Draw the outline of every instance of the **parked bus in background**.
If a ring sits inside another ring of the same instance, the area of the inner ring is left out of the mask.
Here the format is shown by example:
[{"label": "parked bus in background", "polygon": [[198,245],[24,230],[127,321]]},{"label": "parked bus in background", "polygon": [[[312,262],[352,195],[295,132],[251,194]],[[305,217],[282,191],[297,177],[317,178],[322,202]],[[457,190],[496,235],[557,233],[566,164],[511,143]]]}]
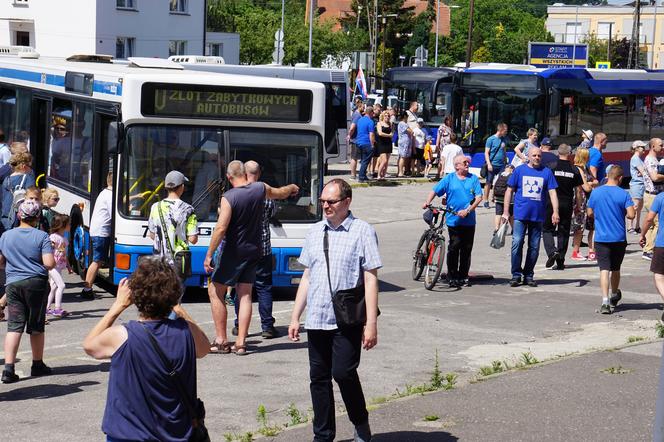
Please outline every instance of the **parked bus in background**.
[{"label": "parked bus in background", "polygon": [[593,133],[604,132],[608,137],[608,144],[604,154],[606,164],[615,163],[621,164],[627,174],[631,143],[636,139],[646,140],[652,137],[664,137],[664,72],[639,70],[557,69],[542,69],[521,65],[506,65],[500,68],[493,66],[472,67],[458,74],[454,86],[454,105],[455,129],[462,134],[461,143],[467,153],[473,154],[472,168],[480,168],[484,162],[484,147],[487,138],[494,134],[498,123],[506,123],[509,128],[509,147],[513,148],[520,140],[525,139],[529,128],[538,129],[540,137],[549,136],[554,146],[564,143],[574,146],[579,144],[582,130],[591,129]]},{"label": "parked bus in background", "polygon": [[232,160],[255,160],[263,167],[263,181],[273,186],[295,183],[301,188],[298,196],[278,203],[272,230],[274,286],[296,286],[303,271],[297,261],[305,236],[311,225],[322,218],[319,196],[322,189],[323,140],[325,125],[325,87],[319,83],[186,71],[178,64],[165,60],[146,58],[130,58],[128,63],[115,64],[106,56],[78,56],[67,59],[39,57],[32,52],[29,58],[7,55],[0,56],[0,128],[13,139],[25,137],[35,158],[34,167],[41,185],[56,188],[61,198],[54,210],[72,215],[70,259],[77,271],[84,274],[88,262],[89,238],[87,230],[96,197],[104,187],[108,171],[112,169],[114,178],[111,251],[108,268],[100,274],[116,284],[134,271],[139,256],[152,254],[152,242],[148,236],[148,215],[151,205],[164,195],[164,176],[171,170],[179,170],[190,179],[182,199],[194,206],[199,222],[199,242],[192,247],[193,275],[186,280],[186,286],[204,287],[207,283],[203,262],[217,215],[218,200],[225,187],[225,166]]},{"label": "parked bus in background", "polygon": [[346,162],[347,158],[346,136],[350,121],[349,80],[347,71],[340,69],[312,68],[307,66],[251,65],[235,65],[225,64],[222,57],[187,55],[169,56],[169,60],[181,64],[186,70],[191,70],[275,78],[310,81],[322,83],[325,87],[325,142],[324,163]]}]

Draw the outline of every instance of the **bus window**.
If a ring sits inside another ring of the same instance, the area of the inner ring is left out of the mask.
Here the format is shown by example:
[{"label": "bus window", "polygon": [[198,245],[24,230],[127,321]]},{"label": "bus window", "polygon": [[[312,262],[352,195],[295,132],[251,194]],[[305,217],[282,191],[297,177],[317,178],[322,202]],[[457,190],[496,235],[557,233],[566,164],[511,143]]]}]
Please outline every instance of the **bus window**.
[{"label": "bus window", "polygon": [[90,192],[91,179],[90,174],[92,157],[93,135],[93,105],[87,104],[79,103],[75,105],[75,109],[72,128],[71,169],[71,177],[69,182],[77,188],[86,192]]},{"label": "bus window", "polygon": [[629,96],[627,107],[627,121],[626,136],[628,141],[639,139],[645,140],[649,138],[650,128],[650,117],[649,104],[652,102],[651,97],[643,96]]},{"label": "bus window", "polygon": [[603,126],[603,130],[611,141],[625,141],[627,111],[627,97],[604,97]]},{"label": "bus window", "polygon": [[230,160],[237,159],[243,161],[254,160],[261,165],[263,173],[261,180],[272,186],[278,187],[293,183],[299,186],[300,191],[296,197],[281,201],[277,201],[277,209],[276,218],[283,222],[311,221],[320,219],[317,201],[319,197],[318,190],[320,183],[318,173],[319,168],[318,159],[320,152],[318,137],[313,134],[277,131],[239,129],[230,131]]},{"label": "bus window", "polygon": [[182,197],[184,201],[194,204],[199,221],[214,221],[217,217],[216,211],[220,195],[221,184],[220,177],[225,166],[221,131],[217,128],[173,126],[132,126],[127,131],[127,146],[121,171],[122,183],[122,196],[118,204],[119,211],[127,216],[147,218],[151,206],[157,199],[165,196],[163,179],[170,170],[179,170],[190,180]]},{"label": "bus window", "polygon": [[651,130],[650,137],[664,138],[664,96],[652,96],[651,99],[650,113],[651,113]]},{"label": "bus window", "polygon": [[73,109],[72,101],[55,98],[52,103],[51,126],[51,136],[49,152],[49,177],[53,178],[65,183],[69,182],[70,171],[72,117]]},{"label": "bus window", "polygon": [[592,96],[579,96],[576,108],[576,125],[573,126],[573,133],[580,137],[581,131],[589,129],[594,133],[602,132],[602,120],[604,103],[602,97]]},{"label": "bus window", "polygon": [[30,134],[30,120],[32,97],[29,91],[22,89],[17,89],[17,106],[15,131],[12,138],[12,141],[16,141],[29,142]]},{"label": "bus window", "polygon": [[11,136],[13,133],[14,129],[16,105],[16,92],[14,89],[0,88],[0,128],[3,132],[6,138],[6,141],[10,141]]}]

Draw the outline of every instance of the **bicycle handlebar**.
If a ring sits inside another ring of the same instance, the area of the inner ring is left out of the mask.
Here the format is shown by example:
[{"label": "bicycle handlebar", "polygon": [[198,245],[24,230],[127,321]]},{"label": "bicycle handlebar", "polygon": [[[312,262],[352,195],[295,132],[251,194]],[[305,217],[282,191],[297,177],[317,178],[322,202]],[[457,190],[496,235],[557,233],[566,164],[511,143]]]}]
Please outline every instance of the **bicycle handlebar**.
[{"label": "bicycle handlebar", "polygon": [[436,206],[432,204],[430,204],[426,206],[428,207],[426,208],[436,211],[443,212],[455,215],[458,213],[454,210],[445,206]]}]

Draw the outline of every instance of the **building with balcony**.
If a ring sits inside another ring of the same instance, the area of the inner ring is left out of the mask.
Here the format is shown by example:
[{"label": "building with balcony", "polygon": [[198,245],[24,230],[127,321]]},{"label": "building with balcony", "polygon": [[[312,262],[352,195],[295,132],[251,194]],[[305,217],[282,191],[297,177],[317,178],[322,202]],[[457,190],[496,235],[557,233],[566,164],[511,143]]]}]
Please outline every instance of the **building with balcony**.
[{"label": "building with balcony", "polygon": [[106,54],[120,59],[132,56],[157,57],[185,54],[199,55],[204,53],[204,0],[69,0],[65,2],[49,0],[6,0],[0,3],[0,45],[24,45],[34,47],[40,54],[50,56],[68,56],[74,54]]},{"label": "building with balcony", "polygon": [[[622,6],[615,5],[599,6],[583,5],[579,6],[556,3],[547,8],[546,28],[554,37],[556,42],[567,43],[582,43],[589,34],[595,34],[598,38],[619,40],[624,38],[631,39],[633,27],[634,3]],[[639,27],[639,40],[641,51],[646,52],[646,59],[650,68],[659,69],[664,68],[664,1],[659,0],[641,8],[641,17]],[[650,3],[643,0],[642,4]]]}]

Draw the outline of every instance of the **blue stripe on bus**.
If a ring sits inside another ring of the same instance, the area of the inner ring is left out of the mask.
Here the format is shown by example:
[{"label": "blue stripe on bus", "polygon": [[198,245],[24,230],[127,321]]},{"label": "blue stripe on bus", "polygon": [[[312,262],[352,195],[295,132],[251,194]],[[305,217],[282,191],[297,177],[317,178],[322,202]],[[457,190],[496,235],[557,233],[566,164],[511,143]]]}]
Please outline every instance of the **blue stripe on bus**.
[{"label": "blue stripe on bus", "polygon": [[[60,75],[50,74],[44,74],[36,72],[5,68],[0,68],[0,77],[2,77],[31,82],[59,87],[64,87],[65,83],[65,77]],[[93,92],[104,94],[120,96],[122,95],[122,87],[121,83],[94,80],[93,85]]]}]

